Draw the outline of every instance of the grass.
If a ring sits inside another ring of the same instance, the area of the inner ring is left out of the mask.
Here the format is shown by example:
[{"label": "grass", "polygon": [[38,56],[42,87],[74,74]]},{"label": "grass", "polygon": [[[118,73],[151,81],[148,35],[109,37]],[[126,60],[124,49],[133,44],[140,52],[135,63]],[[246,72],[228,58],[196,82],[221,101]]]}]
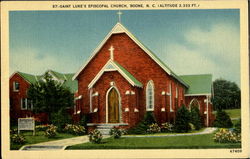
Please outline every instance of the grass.
[{"label": "grass", "polygon": [[82,149],[198,149],[219,148],[241,148],[241,144],[239,143],[217,143],[213,141],[213,138],[214,134],[202,134],[204,135],[185,136],[163,137],[142,137],[138,138],[134,137],[127,138],[123,137],[119,139],[108,138],[103,140],[101,144],[85,143],[71,146],[67,147],[67,150]]},{"label": "grass", "polygon": [[48,138],[44,136],[44,131],[37,131],[35,134],[35,136],[33,136],[33,132],[29,131],[25,131],[27,132],[21,132],[21,134],[25,137],[26,141],[25,144],[12,144],[11,142],[10,149],[12,150],[16,150],[20,149],[23,145],[35,144],[36,143],[45,142],[55,140],[63,139],[68,138],[75,137],[77,136],[69,134],[63,133],[57,133],[57,136],[53,138]]},{"label": "grass", "polygon": [[240,118],[241,116],[241,109],[229,109],[225,110],[226,112],[226,114],[227,112],[230,117],[231,118]]}]

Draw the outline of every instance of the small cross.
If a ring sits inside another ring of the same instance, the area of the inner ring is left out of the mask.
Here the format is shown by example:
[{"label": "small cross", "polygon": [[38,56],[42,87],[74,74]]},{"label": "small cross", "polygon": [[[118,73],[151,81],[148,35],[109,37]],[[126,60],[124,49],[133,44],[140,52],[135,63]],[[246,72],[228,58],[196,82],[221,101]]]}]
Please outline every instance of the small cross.
[{"label": "small cross", "polygon": [[114,49],[112,45],[111,46],[109,50],[110,52],[110,59],[113,60],[114,59],[113,54]]},{"label": "small cross", "polygon": [[121,17],[122,13],[119,9],[119,12],[117,12],[119,20],[118,18],[118,22],[122,23],[121,22]]}]

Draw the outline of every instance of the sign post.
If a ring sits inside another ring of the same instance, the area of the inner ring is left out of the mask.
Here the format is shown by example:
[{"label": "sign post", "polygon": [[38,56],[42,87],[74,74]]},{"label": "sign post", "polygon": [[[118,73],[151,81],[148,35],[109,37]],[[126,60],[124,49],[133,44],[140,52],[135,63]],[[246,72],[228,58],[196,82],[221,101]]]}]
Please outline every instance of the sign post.
[{"label": "sign post", "polygon": [[20,132],[20,130],[33,130],[33,137],[35,134],[35,122],[34,118],[18,118],[18,135]]}]

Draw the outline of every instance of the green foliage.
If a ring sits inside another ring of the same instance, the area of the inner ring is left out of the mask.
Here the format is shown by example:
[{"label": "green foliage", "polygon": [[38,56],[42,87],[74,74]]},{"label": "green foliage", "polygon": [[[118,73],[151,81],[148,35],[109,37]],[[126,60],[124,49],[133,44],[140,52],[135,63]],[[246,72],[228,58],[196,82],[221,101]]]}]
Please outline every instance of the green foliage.
[{"label": "green foliage", "polygon": [[65,132],[75,135],[84,135],[86,132],[85,128],[83,126],[79,125],[67,124],[64,129],[64,133]]},{"label": "green foliage", "polygon": [[38,131],[44,131],[48,129],[49,125],[37,125],[36,127],[35,125],[35,130]]},{"label": "green foliage", "polygon": [[214,138],[213,138],[215,142],[224,143],[236,143],[241,142],[241,134],[237,134],[233,132],[228,130],[229,129],[221,128],[214,136]]},{"label": "green foliage", "polygon": [[49,126],[45,132],[46,133],[44,133],[46,137],[50,138],[54,138],[57,134],[57,127],[53,125],[49,125]]},{"label": "green foliage", "polygon": [[81,118],[79,122],[79,125],[86,127],[88,122],[89,122],[89,115],[85,114],[81,115]]},{"label": "green foliage", "polygon": [[234,128],[235,126],[234,131],[236,134],[240,134],[241,132],[241,119],[239,119],[235,125]]},{"label": "green foliage", "polygon": [[232,82],[222,79],[218,79],[213,82],[214,92],[213,105],[215,110],[222,109],[240,108],[241,102],[240,98],[241,94],[241,92],[239,88],[236,83]]},{"label": "green foliage", "polygon": [[162,123],[161,128],[161,132],[164,132],[168,133],[169,132],[173,132],[174,125],[170,123],[166,122],[167,123]]},{"label": "green foliage", "polygon": [[15,127],[14,129],[10,129],[10,134],[12,135],[13,134],[17,134],[18,132],[18,131]]},{"label": "green foliage", "polygon": [[180,133],[187,132],[191,129],[189,124],[190,120],[190,114],[188,110],[185,106],[186,105],[182,105],[177,111],[175,124],[174,128],[176,132]]},{"label": "green foliage", "polygon": [[22,144],[26,142],[24,141],[26,141],[24,136],[19,134],[12,134],[11,137],[11,142],[17,144]]},{"label": "green foliage", "polygon": [[213,126],[221,128],[230,128],[234,125],[233,124],[229,116],[226,112],[222,110],[218,110],[216,115],[216,119],[214,121]]},{"label": "green foliage", "polygon": [[66,125],[67,124],[73,123],[72,122],[72,120],[70,116],[66,111],[67,110],[60,109],[62,110],[60,110],[57,112],[51,114],[51,123],[56,126],[57,126],[58,129],[56,129],[60,132],[62,132],[64,128]]},{"label": "green foliage", "polygon": [[157,133],[161,132],[161,128],[159,127],[157,123],[152,123],[154,124],[149,125],[149,129],[147,129],[147,132],[150,133]]},{"label": "green foliage", "polygon": [[191,107],[190,116],[190,122],[194,125],[195,129],[196,130],[200,130],[202,127],[202,122],[200,112],[198,107],[197,106],[193,106]]},{"label": "green foliage", "polygon": [[47,72],[44,77],[44,80],[40,80],[40,81],[33,84],[32,83],[30,87],[28,90],[28,98],[32,100],[33,104],[33,112],[37,113],[44,112],[48,113],[49,118],[49,122],[50,120],[54,114],[61,110],[65,110],[66,107],[72,107],[74,103],[73,104],[74,97],[69,88],[66,88],[62,86],[61,87],[61,83],[53,80],[50,74]]},{"label": "green foliage", "polygon": [[149,125],[150,125],[154,123],[156,123],[155,116],[154,118],[153,112],[146,112],[145,116],[144,114],[144,119],[140,122],[134,127],[129,129],[127,133],[130,134],[146,134],[148,129],[149,129]]},{"label": "green foliage", "polygon": [[111,129],[109,133],[112,137],[116,139],[120,138],[122,134],[122,130],[119,129],[115,127]]},{"label": "green foliage", "polygon": [[101,143],[101,141],[103,136],[102,136],[101,132],[96,129],[95,130],[89,133],[89,141],[93,143]]}]

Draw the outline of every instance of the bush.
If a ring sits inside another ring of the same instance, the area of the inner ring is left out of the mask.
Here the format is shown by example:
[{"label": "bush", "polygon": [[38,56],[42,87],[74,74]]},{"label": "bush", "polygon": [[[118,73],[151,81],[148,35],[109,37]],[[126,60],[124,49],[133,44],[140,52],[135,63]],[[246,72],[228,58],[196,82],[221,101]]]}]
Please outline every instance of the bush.
[{"label": "bush", "polygon": [[67,124],[64,129],[65,132],[75,135],[84,135],[86,132],[85,128],[83,126],[79,125]]},{"label": "bush", "polygon": [[49,125],[39,125],[35,126],[36,131],[44,131],[48,129]]},{"label": "bush", "polygon": [[191,129],[189,124],[190,120],[190,114],[187,108],[183,105],[177,110],[175,125],[174,128],[176,132],[180,133],[187,132]]},{"label": "bush", "polygon": [[195,126],[191,123],[189,123],[190,129],[191,131],[195,130]]},{"label": "bush", "polygon": [[152,123],[154,124],[149,125],[149,129],[147,129],[147,132],[150,133],[157,133],[161,131],[161,129],[158,125],[157,123]]},{"label": "bush", "polygon": [[241,142],[241,135],[228,130],[229,129],[221,128],[214,136],[214,138],[213,138],[215,142],[224,143],[236,143]]},{"label": "bush", "polygon": [[51,138],[55,137],[57,133],[56,134],[57,128],[57,127],[53,125],[49,125],[46,131],[45,130],[45,135],[46,137]]},{"label": "bush", "polygon": [[234,125],[233,124],[229,116],[226,112],[222,110],[218,110],[216,115],[216,119],[214,121],[213,126],[221,128],[230,128]]},{"label": "bush", "polygon": [[146,134],[148,129],[149,129],[149,125],[154,124],[152,123],[156,123],[155,116],[154,118],[153,112],[146,112],[145,116],[144,114],[144,119],[140,122],[134,127],[129,129],[127,132],[129,134]]},{"label": "bush", "polygon": [[25,143],[25,137],[22,135],[18,134],[14,134],[12,135],[11,136],[11,142],[17,144],[21,144]]},{"label": "bush", "polygon": [[190,122],[194,125],[195,129],[196,130],[200,130],[202,127],[202,122],[199,109],[197,106],[193,106],[191,107],[190,116]]},{"label": "bush", "polygon": [[95,129],[95,130],[89,133],[89,141],[93,143],[101,143],[102,138],[102,134],[99,132],[101,131],[99,131]]},{"label": "bush", "polygon": [[67,110],[62,110],[64,109],[60,110],[56,113],[53,113],[51,119],[52,117],[51,122],[52,124],[56,126],[58,131],[61,132],[62,132],[64,128],[66,125],[67,124],[73,123],[72,122],[70,115],[65,111]]},{"label": "bush", "polygon": [[111,129],[109,133],[110,135],[116,139],[120,138],[122,134],[122,131],[119,129],[115,127]]},{"label": "bush", "polygon": [[174,128],[173,124],[166,122],[167,123],[162,123],[161,126],[161,132],[173,132],[173,128]]},{"label": "bush", "polygon": [[89,116],[85,114],[80,116],[82,117],[81,118],[79,122],[79,125],[86,127],[89,120]]},{"label": "bush", "polygon": [[14,128],[15,129],[10,129],[10,134],[17,134],[18,132],[18,130]]},{"label": "bush", "polygon": [[234,131],[236,134],[240,134],[241,132],[241,119],[239,119],[235,125],[234,128],[235,126]]}]

